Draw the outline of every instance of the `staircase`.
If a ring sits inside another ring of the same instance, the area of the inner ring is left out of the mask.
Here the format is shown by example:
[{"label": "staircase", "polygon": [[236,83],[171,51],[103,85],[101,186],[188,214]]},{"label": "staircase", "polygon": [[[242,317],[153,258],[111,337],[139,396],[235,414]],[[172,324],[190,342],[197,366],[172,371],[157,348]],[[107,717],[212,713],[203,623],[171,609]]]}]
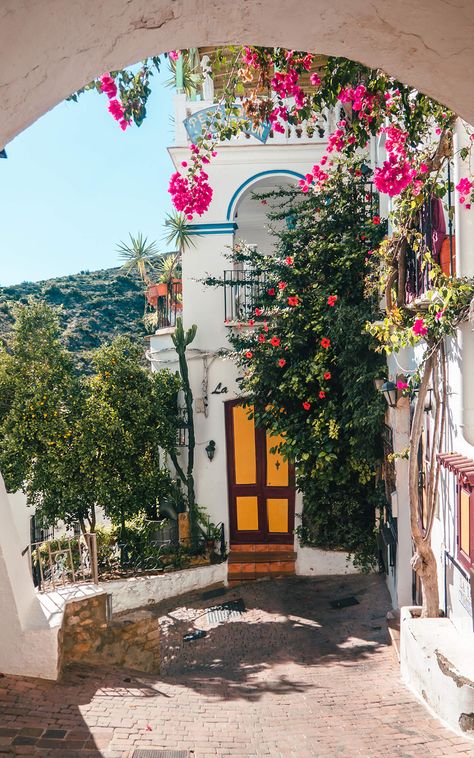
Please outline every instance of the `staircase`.
[{"label": "staircase", "polygon": [[231,546],[228,561],[228,578],[229,586],[244,581],[248,581],[268,577],[277,577],[294,575],[296,555],[293,544],[240,544]]}]

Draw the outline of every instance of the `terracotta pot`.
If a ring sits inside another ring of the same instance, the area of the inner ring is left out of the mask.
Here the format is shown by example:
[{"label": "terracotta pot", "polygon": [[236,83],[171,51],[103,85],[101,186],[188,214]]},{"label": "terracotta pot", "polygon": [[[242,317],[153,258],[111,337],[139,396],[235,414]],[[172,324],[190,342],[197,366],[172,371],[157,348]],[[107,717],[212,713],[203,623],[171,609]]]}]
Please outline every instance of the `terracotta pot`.
[{"label": "terracotta pot", "polygon": [[157,295],[160,297],[167,296],[168,294],[168,284],[166,283],[159,283],[159,284],[155,286],[157,290]]}]

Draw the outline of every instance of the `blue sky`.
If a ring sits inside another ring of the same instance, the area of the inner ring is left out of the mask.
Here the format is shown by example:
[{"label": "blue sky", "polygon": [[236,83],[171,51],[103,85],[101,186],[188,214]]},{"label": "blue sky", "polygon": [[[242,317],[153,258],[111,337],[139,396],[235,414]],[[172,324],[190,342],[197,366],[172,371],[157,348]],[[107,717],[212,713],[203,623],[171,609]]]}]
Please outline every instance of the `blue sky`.
[{"label": "blue sky", "polygon": [[167,188],[172,165],[165,148],[173,142],[172,107],[172,91],[163,84],[169,77],[168,64],[164,62],[162,73],[152,79],[153,92],[147,108],[148,115],[140,128],[133,125],[124,133],[107,111],[107,97],[88,91],[76,102],[61,103],[7,145],[8,160],[0,160],[0,286],[119,265],[115,244],[128,238],[128,233],[142,232],[151,240],[162,241],[164,215],[171,208]]}]

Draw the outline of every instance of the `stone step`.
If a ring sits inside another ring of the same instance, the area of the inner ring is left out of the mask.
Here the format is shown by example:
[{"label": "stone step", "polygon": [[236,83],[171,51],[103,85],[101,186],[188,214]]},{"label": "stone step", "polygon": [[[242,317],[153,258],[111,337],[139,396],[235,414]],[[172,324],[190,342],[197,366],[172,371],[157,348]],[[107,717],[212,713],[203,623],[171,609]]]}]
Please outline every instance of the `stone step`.
[{"label": "stone step", "polygon": [[254,552],[249,553],[245,552],[234,552],[232,548],[228,558],[228,564],[237,563],[269,563],[285,561],[296,561],[296,551],[281,551],[277,552],[273,551],[264,552],[260,553]]}]

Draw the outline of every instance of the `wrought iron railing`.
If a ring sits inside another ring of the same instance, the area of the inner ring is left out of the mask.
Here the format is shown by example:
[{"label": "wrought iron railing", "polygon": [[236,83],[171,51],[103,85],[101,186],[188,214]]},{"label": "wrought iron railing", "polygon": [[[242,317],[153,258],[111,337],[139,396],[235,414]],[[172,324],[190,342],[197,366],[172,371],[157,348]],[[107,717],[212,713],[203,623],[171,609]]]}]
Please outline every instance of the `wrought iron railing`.
[{"label": "wrought iron railing", "polygon": [[161,329],[175,326],[177,317],[181,315],[183,306],[182,297],[182,279],[176,279],[168,283],[166,294],[157,297],[157,329]]},{"label": "wrought iron railing", "polygon": [[449,276],[456,276],[455,243],[453,216],[451,170],[448,164],[447,180],[449,189],[444,201],[447,207],[447,221],[442,222],[445,218],[443,203],[440,199],[433,196],[426,197],[419,210],[419,221],[418,226],[421,237],[417,250],[410,246],[407,251],[407,267],[405,301],[410,303],[422,297],[432,287],[431,274],[433,263],[424,257],[428,254],[435,264],[441,267],[442,272]]},{"label": "wrought iron railing", "polygon": [[224,317],[226,323],[245,321],[255,317],[255,308],[259,306],[262,297],[268,289],[269,285],[266,272],[243,270],[226,270],[224,273]]},{"label": "wrought iron railing", "polygon": [[30,567],[34,584],[39,591],[47,591],[56,590],[67,585],[93,582],[98,583],[97,561],[96,534],[88,534],[86,538],[82,536],[78,537],[61,537],[56,539],[32,543],[23,553],[28,553]]}]

